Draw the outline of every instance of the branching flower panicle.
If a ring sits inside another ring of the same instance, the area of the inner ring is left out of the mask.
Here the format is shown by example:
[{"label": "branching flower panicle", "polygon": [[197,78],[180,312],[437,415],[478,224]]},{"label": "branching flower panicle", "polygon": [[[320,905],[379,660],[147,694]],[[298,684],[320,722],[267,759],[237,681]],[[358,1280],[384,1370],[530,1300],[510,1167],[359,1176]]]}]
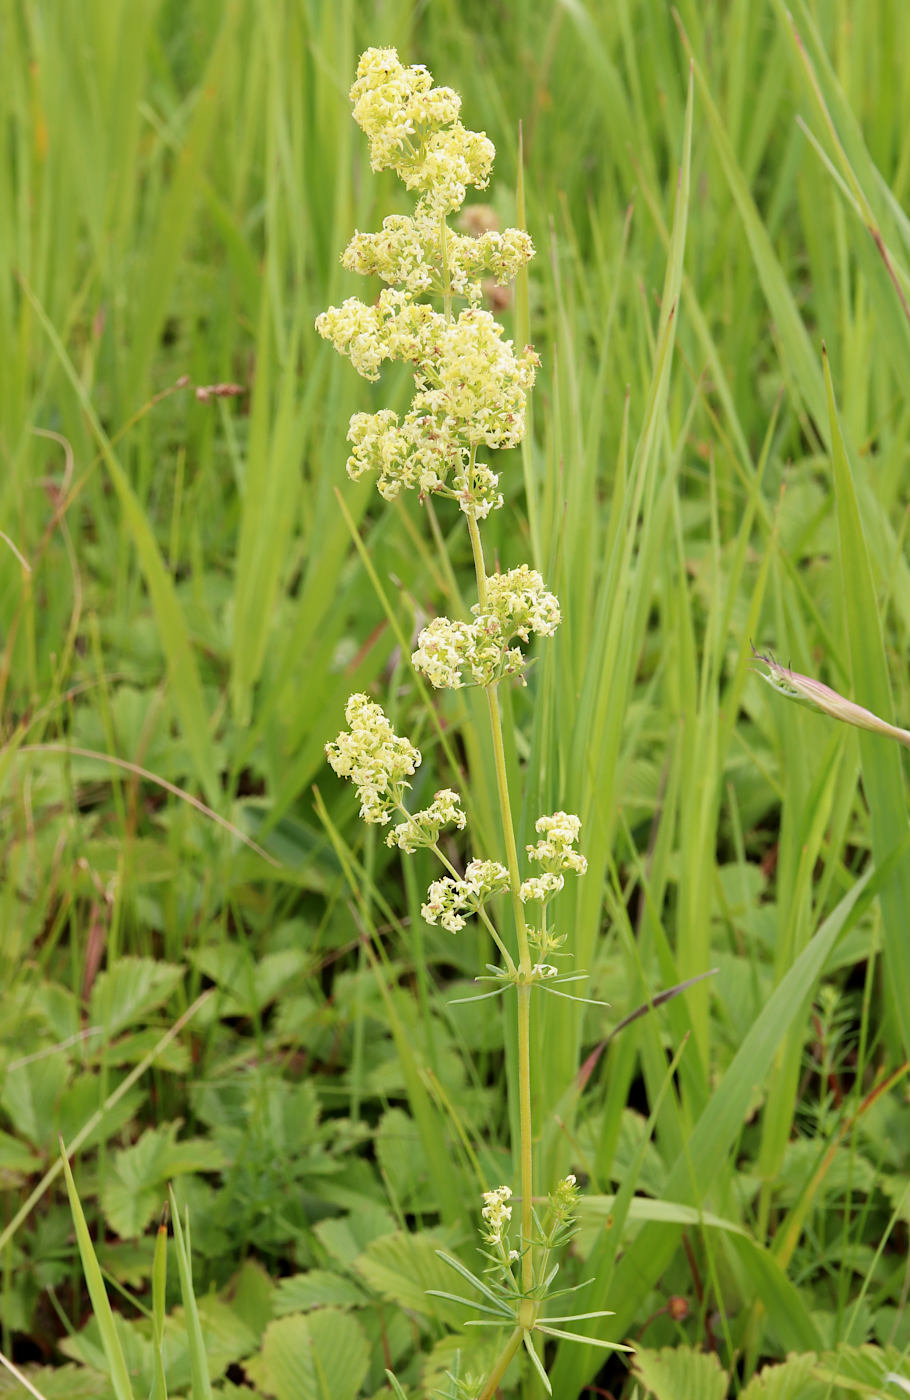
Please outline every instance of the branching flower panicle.
[{"label": "branching flower panicle", "polygon": [[[566,938],[547,929],[547,905],[564,885],[566,871],[583,875],[587,864],[577,849],[581,821],[561,810],[537,820],[538,842],[525,848],[536,873],[521,882],[497,686],[507,676],[524,677],[531,638],[552,636],[560,622],[559,601],[529,564],[487,574],[479,523],[504,503],[499,474],[485,459],[490,451],[517,447],[525,434],[527,398],[540,363],[532,347],[516,348],[493,315],[480,304],[485,285],[510,282],[534,255],[531,240],[523,230],[493,228],[487,208],[467,211],[456,232],[447,224],[472,188],[483,189],[489,180],[495,150],[485,134],[462,126],[458,95],[434,84],[425,67],[402,65],[394,48],[370,49],[362,56],[351,92],[355,118],[368,136],[373,170],[391,168],[418,197],[413,215],[391,214],[376,232],[355,231],[341,258],[346,269],[386,284],[372,303],[350,298],[320,314],[315,327],[368,380],[377,380],[386,361],[406,363],[413,373],[414,398],[401,415],[387,408],[353,414],[348,427],[348,475],[355,480],[374,474],[381,497],[392,502],[405,490],[453,502],[465,517],[478,589],[469,619],[437,617],[420,631],[411,664],[436,688],[484,687],[506,863],[477,856],[460,875],[438,844],[443,827],[465,830],[465,814],[458,793],[442,787],[424,809],[409,814],[403,798],[422,756],[407,739],[396,735],[380,706],[361,693],[347,701],[347,730],[325,747],[333,769],[356,784],[364,821],[385,824],[399,815],[385,842],[408,855],[424,848],[435,853],[448,873],[430,884],[421,912],[427,923],[457,934],[472,915],[480,915],[503,960],[477,979],[493,986],[467,1002],[511,993],[517,998],[517,1082],[520,1134],[514,1155],[520,1175],[519,1249],[509,1246],[512,1189],[504,1185],[483,1194],[482,1231],[492,1285],[479,1280],[457,1259],[441,1256],[485,1298],[510,1335],[477,1395],[489,1400],[520,1345],[547,1382],[532,1332],[573,1339],[574,1334],[550,1329],[540,1308],[556,1273],[549,1252],[570,1235],[577,1192],[574,1176],[565,1177],[549,1196],[548,1227],[543,1231],[534,1209],[531,1008],[539,992],[566,997],[566,985],[584,979],[584,973],[563,974],[551,961]],[[515,937],[511,949],[485,907],[505,891],[510,893]],[[528,927],[523,906],[532,900],[541,906],[540,928]]]},{"label": "branching flower panicle", "polygon": [[447,274],[449,293],[476,305],[481,299],[484,279],[489,277],[496,285],[505,286],[530,261],[534,250],[529,236],[524,230],[487,231],[475,237],[446,230],[444,246],[440,222],[434,211],[422,202],[414,216],[392,215],[385,218],[380,233],[367,233],[356,231],[342,255],[342,264],[348,270],[364,275],[375,275],[390,285],[401,287],[414,296],[424,294],[445,296]]},{"label": "branching flower panicle", "polygon": [[[406,487],[455,498],[466,513],[480,519],[502,504],[497,475],[476,459],[476,448],[516,447],[524,434],[526,398],[540,361],[530,346],[518,354],[493,316],[479,306],[484,278],[504,286],[533,258],[534,248],[525,230],[484,228],[476,235],[449,230],[445,217],[461,208],[468,187],[483,188],[488,183],[494,150],[485,134],[467,131],[458,120],[460,100],[450,88],[435,88],[425,67],[402,65],[394,49],[370,49],[362,56],[351,92],[355,117],[369,138],[373,169],[393,168],[409,188],[423,192],[413,216],[391,215],[376,233],[356,231],[341,258],[347,270],[379,277],[388,284],[373,306],[352,298],[318,316],[316,329],[368,379],[376,379],[385,360],[398,360],[412,364],[416,391],[410,410],[401,418],[389,410],[353,415],[348,436],[353,448],[346,467],[353,480],[375,470],[381,495],[392,500]],[[416,298],[436,295],[446,303],[443,313]],[[454,319],[448,309],[456,296],[470,304]]]},{"label": "branching flower panicle", "polygon": [[346,467],[352,480],[376,470],[380,494],[391,500],[406,487],[446,495],[463,503],[464,493],[479,490],[480,517],[502,502],[474,460],[478,447],[496,449],[516,447],[524,436],[527,392],[532,387],[539,360],[531,348],[516,355],[511,341],[503,339],[502,329],[489,312],[470,305],[452,323],[428,305],[411,301],[409,293],[387,288],[373,307],[351,298],[319,315],[315,327],[366,379],[377,380],[382,364],[389,359],[412,363],[416,390],[410,410],[401,418],[391,410],[353,415],[348,436],[353,448]]}]

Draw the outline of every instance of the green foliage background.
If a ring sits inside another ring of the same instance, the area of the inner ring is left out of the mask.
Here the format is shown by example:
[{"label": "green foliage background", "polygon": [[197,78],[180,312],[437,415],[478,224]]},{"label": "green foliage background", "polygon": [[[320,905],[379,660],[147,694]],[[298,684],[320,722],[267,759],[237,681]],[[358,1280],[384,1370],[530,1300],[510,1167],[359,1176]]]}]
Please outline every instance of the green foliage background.
[{"label": "green foliage background", "polygon": [[[414,799],[444,782],[465,786],[475,852],[498,856],[491,766],[471,693],[427,699],[406,662],[415,624],[470,599],[470,561],[459,519],[439,509],[452,567],[439,561],[425,512],[345,481],[349,413],[405,401],[404,377],[366,385],[314,335],[313,318],[329,303],[366,290],[337,263],[349,235],[409,206],[391,175],[373,176],[346,97],[361,48],[389,44],[462,93],[465,124],[488,131],[499,153],[488,198],[503,225],[515,220],[520,129],[526,222],[539,252],[507,323],[543,356],[528,443],[503,463],[506,504],[487,530],[491,558],[537,566],[561,600],[565,622],[509,705],[522,840],[541,810],[581,814],[590,870],[556,914],[605,1011],[542,999],[535,1109],[542,1179],[577,1170],[590,1202],[567,1274],[587,1306],[615,1309],[608,1336],[717,1351],[720,1393],[739,1394],[758,1364],[800,1350],[799,1394],[876,1394],[909,1345],[906,1263],[910,1138],[903,1073],[910,1036],[910,858],[901,752],[782,702],[751,673],[752,641],[895,721],[909,717],[907,520],[910,351],[910,10],[898,2],[748,0],[320,3],[316,0],[0,0],[0,642],[2,857],[0,926],[0,1351],[36,1370],[43,1393],[108,1393],[56,1153],[77,1141],[76,1177],[135,1377],[152,1377],[151,1236],[170,1182],[191,1210],[195,1280],[213,1377],[226,1396],[243,1380],[278,1398],[318,1395],[319,1365],[288,1373],[286,1355],[347,1358],[332,1395],[383,1397],[390,1364],[417,1397],[451,1366],[463,1311],[424,1294],[451,1285],[433,1246],[474,1257],[479,1191],[509,1178],[508,1005],[452,1006],[490,955],[481,930],[453,938],[419,919],[430,862],[400,864],[358,823],[353,797],[323,766],[349,692],[370,688],[426,754]],[[663,1382],[661,1354],[630,1380],[617,1360],[599,1378],[613,1394],[708,1395],[708,1369]],[[592,1349],[552,1355],[554,1393],[573,1400],[602,1364]],[[687,222],[672,228],[690,80],[695,102]],[[715,967],[717,973],[610,1038],[617,1023],[661,990]],[[169,1388],[187,1392],[193,1378],[175,1326]],[[240,396],[199,398],[193,389],[227,382]]]}]

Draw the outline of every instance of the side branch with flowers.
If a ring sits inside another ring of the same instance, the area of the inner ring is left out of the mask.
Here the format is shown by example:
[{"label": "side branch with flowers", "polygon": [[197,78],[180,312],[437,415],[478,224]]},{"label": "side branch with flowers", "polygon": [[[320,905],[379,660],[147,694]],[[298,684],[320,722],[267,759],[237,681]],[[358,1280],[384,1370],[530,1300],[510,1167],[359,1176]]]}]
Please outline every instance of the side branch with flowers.
[{"label": "side branch with flowers", "polygon": [[[458,1260],[448,1260],[485,1301],[462,1300],[510,1329],[493,1369],[479,1381],[453,1381],[464,1400],[489,1400],[522,1344],[547,1391],[551,1390],[534,1339],[536,1335],[574,1336],[554,1326],[573,1319],[545,1315],[545,1299],[554,1297],[552,1255],[571,1235],[577,1191],[574,1175],[555,1185],[542,1216],[534,1208],[530,1057],[532,992],[555,992],[584,974],[563,975],[548,959],[565,939],[548,928],[547,909],[569,873],[585,874],[586,860],[577,850],[580,819],[561,811],[537,819],[538,842],[525,850],[537,872],[522,878],[508,782],[497,685],[506,677],[523,678],[531,635],[551,637],[560,621],[559,604],[537,571],[523,564],[504,573],[487,574],[479,524],[503,502],[498,475],[477,454],[518,445],[524,434],[526,399],[540,361],[530,346],[517,353],[494,317],[480,306],[482,278],[508,284],[534,255],[530,237],[518,228],[469,236],[450,230],[447,220],[462,207],[468,187],[487,187],[495,150],[484,133],[469,131],[459,121],[460,99],[451,88],[435,87],[425,67],[402,65],[394,49],[371,49],[362,55],[351,92],[355,119],[369,138],[372,169],[392,168],[418,197],[413,217],[389,216],[378,234],[356,232],[341,257],[345,267],[388,283],[373,306],[352,297],[318,316],[316,328],[365,378],[375,380],[385,360],[401,360],[413,366],[415,394],[408,412],[355,413],[350,422],[347,472],[353,480],[375,472],[380,495],[391,501],[406,488],[456,502],[467,523],[478,590],[470,621],[437,617],[421,632],[411,662],[435,688],[482,687],[486,699],[494,756],[505,860],[474,857],[460,874],[438,845],[443,827],[465,830],[466,817],[456,791],[441,789],[423,811],[408,812],[404,797],[422,756],[407,738],[395,734],[381,707],[364,694],[351,695],[345,711],[348,728],[325,747],[331,767],[356,785],[363,821],[384,825],[397,818],[385,840],[406,855],[424,847],[436,854],[446,873],[431,884],[421,910],[425,921],[456,934],[473,914],[482,919],[503,961],[488,968],[492,997],[514,988],[518,1003],[519,1224],[511,1226],[513,1189],[507,1183],[483,1193],[481,1234],[490,1269],[481,1281]],[[504,891],[510,895],[514,928],[498,930],[485,906]]]}]

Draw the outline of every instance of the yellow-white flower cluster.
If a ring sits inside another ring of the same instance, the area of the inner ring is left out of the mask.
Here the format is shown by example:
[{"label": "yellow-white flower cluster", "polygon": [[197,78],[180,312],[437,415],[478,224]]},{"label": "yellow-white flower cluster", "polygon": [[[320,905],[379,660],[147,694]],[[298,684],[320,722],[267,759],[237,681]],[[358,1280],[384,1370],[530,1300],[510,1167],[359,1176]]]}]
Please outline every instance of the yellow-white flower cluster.
[{"label": "yellow-white flower cluster", "polygon": [[412,814],[386,835],[386,844],[391,847],[396,846],[409,855],[421,848],[432,847],[437,843],[440,831],[444,826],[453,825],[462,831],[466,824],[465,814],[461,807],[459,795],[453,789],[444,789],[436,792],[432,804],[427,808]]},{"label": "yellow-white flower cluster", "polygon": [[350,91],[354,117],[369,139],[372,169],[393,168],[409,189],[428,191],[427,202],[442,215],[460,208],[469,185],[479,188],[487,186],[495,151],[485,134],[466,130],[459,120],[460,98],[450,87],[433,88],[431,75],[423,65],[403,66],[394,48],[370,48],[360,57],[356,80]]},{"label": "yellow-white flower cluster", "polygon": [[443,229],[436,214],[422,200],[414,216],[390,215],[385,218],[380,233],[355,232],[342,255],[341,262],[347,270],[364,275],[375,275],[390,285],[403,288],[413,296],[428,295],[443,297],[447,292],[475,304],[481,300],[483,278],[490,278],[498,285],[509,284],[534,255],[533,243],[526,231],[512,228],[502,231],[488,230],[478,236],[470,236]]},{"label": "yellow-white flower cluster", "polygon": [[535,824],[535,831],[545,839],[525,847],[530,860],[543,866],[543,874],[522,882],[519,893],[523,902],[538,902],[545,904],[564,887],[563,871],[569,870],[582,876],[587,870],[587,859],[573,848],[579,837],[581,822],[577,816],[560,811],[540,817]]},{"label": "yellow-white flower cluster", "polygon": [[[394,49],[370,49],[362,56],[351,92],[355,117],[368,137],[373,169],[392,168],[419,197],[413,216],[391,215],[376,233],[356,231],[341,258],[347,270],[378,277],[387,284],[372,305],[353,297],[319,315],[316,328],[367,380],[376,380],[387,360],[411,365],[416,390],[409,409],[401,415],[389,409],[355,413],[349,423],[347,472],[353,480],[375,472],[382,497],[393,501],[406,487],[451,498],[474,523],[504,503],[497,474],[480,457],[481,451],[516,448],[525,432],[526,402],[540,361],[531,347],[517,352],[494,317],[479,305],[483,277],[508,283],[534,256],[531,241],[523,230],[490,228],[488,219],[475,219],[474,233],[452,231],[446,219],[462,205],[468,187],[485,188],[495,152],[485,134],[466,130],[459,120],[460,100],[450,88],[435,87],[425,67],[402,65]],[[468,623],[439,616],[421,631],[412,661],[434,687],[488,686],[526,669],[523,650],[533,635],[551,636],[560,622],[559,603],[536,570],[524,565],[486,578]],[[448,788],[436,792],[431,805],[409,816],[402,799],[421,757],[408,740],[395,735],[383,711],[365,695],[353,695],[345,708],[349,728],[325,748],[333,769],[356,784],[364,821],[386,824],[396,809],[403,817],[387,834],[386,843],[406,853],[437,846],[442,827],[466,828],[458,793]],[[446,877],[431,884],[421,911],[428,923],[456,932],[494,896],[510,888],[509,870],[495,860],[473,859],[461,877]],[[580,829],[578,818],[559,812],[536,823],[542,840],[526,849],[542,871],[520,886],[521,898],[546,904],[563,886],[564,870],[584,871],[585,861],[573,848]],[[562,936],[531,930],[529,938],[539,959],[522,974],[537,983],[558,977],[557,968],[543,958],[562,943]],[[489,1243],[498,1244],[510,1214],[508,1187],[484,1196]],[[458,296],[469,303],[454,316],[451,302]],[[442,310],[420,297],[440,298]]]},{"label": "yellow-white flower cluster", "polygon": [[401,804],[407,776],[413,774],[421,761],[421,754],[406,738],[396,735],[381,707],[362,693],[350,695],[344,714],[351,731],[342,731],[334,741],[326,744],[326,753],[329,763],[337,774],[354,781],[361,804],[360,815],[366,823],[385,824],[390,820],[390,809]]},{"label": "yellow-white flower cluster", "polygon": [[[433,88],[431,75],[421,66],[404,67],[393,49],[370,49],[362,56],[351,92],[355,117],[369,138],[373,169],[393,168],[409,187],[423,192],[413,216],[391,215],[378,233],[355,232],[341,259],[349,271],[378,276],[389,284],[373,306],[352,298],[318,316],[316,329],[368,379],[376,379],[385,360],[399,360],[413,364],[416,392],[410,411],[401,419],[391,411],[353,415],[348,435],[353,448],[346,467],[353,480],[375,470],[381,495],[392,500],[405,487],[449,496],[468,514],[480,519],[503,503],[496,475],[476,459],[477,447],[508,448],[518,445],[524,433],[526,398],[540,361],[530,347],[518,353],[491,314],[478,307],[482,278],[489,276],[504,285],[534,256],[531,240],[523,230],[485,230],[475,237],[448,229],[445,216],[461,207],[468,186],[486,186],[495,150],[484,134],[467,131],[458,120],[460,100],[450,88]],[[451,297],[465,297],[471,304],[453,320],[449,313]],[[416,297],[437,295],[446,301],[446,315]]]},{"label": "yellow-white flower cluster", "polygon": [[547,872],[538,877],[530,877],[521,883],[520,890],[520,897],[523,903],[535,902],[546,903],[564,887],[564,877],[560,874]]},{"label": "yellow-white flower cluster", "polygon": [[482,1236],[485,1242],[496,1248],[503,1244],[503,1232],[508,1226],[511,1219],[512,1209],[508,1203],[513,1193],[506,1184],[482,1194],[483,1201],[482,1216],[486,1223]]},{"label": "yellow-white flower cluster", "polygon": [[[354,448],[347,462],[348,475],[355,480],[376,470],[379,492],[392,500],[405,488],[417,488],[422,495],[436,491],[459,501],[462,509],[481,518],[502,501],[496,492],[497,478],[475,460],[477,447],[506,448],[517,446],[524,434],[527,391],[532,387],[539,360],[531,348],[518,355],[491,314],[477,307],[466,307],[453,322],[426,304],[410,302],[406,294],[388,287],[372,307],[352,298],[318,316],[316,329],[368,379],[376,379],[385,359],[413,363],[416,390],[410,409],[401,419],[393,410],[353,414],[347,435]],[[461,467],[460,476],[450,484],[452,469]]]},{"label": "yellow-white flower cluster", "polygon": [[432,883],[428,889],[426,902],[422,906],[421,913],[428,924],[441,926],[454,934],[465,926],[466,916],[477,912],[493,896],[509,888],[509,871],[497,861],[474,859],[468,865],[463,879],[447,877]]},{"label": "yellow-white flower cluster", "polygon": [[516,637],[527,643],[532,635],[552,635],[561,620],[557,598],[545,589],[541,575],[524,564],[514,569],[487,577],[486,605],[475,604],[471,610],[475,620],[469,624],[439,616],[421,631],[411,660],[435,688],[459,688],[466,684],[490,685],[507,675],[521,675],[527,663],[521,649],[508,645]]}]

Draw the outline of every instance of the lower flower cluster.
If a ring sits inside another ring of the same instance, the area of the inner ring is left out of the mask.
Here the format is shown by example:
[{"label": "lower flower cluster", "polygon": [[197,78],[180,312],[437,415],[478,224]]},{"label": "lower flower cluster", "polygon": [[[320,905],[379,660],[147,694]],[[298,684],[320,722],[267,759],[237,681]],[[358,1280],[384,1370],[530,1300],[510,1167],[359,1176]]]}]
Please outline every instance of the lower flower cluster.
[{"label": "lower flower cluster", "polygon": [[429,888],[426,901],[422,906],[421,913],[428,924],[440,926],[455,934],[464,927],[467,915],[477,913],[488,900],[509,888],[509,874],[506,867],[495,861],[474,859],[467,865],[463,879],[449,877],[433,882]]},{"label": "lower flower cluster", "polygon": [[[407,781],[422,761],[420,753],[406,738],[396,735],[382,708],[360,692],[349,697],[345,713],[350,729],[325,746],[328,759],[336,774],[354,781],[361,804],[360,816],[369,823],[387,824],[395,810],[405,818],[386,835],[386,843],[409,855],[420,849],[437,849],[441,830],[448,825],[464,831],[467,821],[458,793],[451,789],[439,789],[428,807],[410,814],[403,804]],[[421,912],[426,921],[455,933],[463,928],[468,917],[479,912],[487,901],[511,887],[508,869],[495,860],[472,859],[461,878],[454,874],[431,883]],[[579,817],[560,811],[539,818],[534,827],[543,840],[525,847],[530,861],[543,865],[543,874],[522,881],[519,891],[521,901],[546,903],[564,887],[564,871],[584,874],[588,864],[575,848],[581,825]],[[559,939],[549,938],[546,948],[557,947]]]}]

